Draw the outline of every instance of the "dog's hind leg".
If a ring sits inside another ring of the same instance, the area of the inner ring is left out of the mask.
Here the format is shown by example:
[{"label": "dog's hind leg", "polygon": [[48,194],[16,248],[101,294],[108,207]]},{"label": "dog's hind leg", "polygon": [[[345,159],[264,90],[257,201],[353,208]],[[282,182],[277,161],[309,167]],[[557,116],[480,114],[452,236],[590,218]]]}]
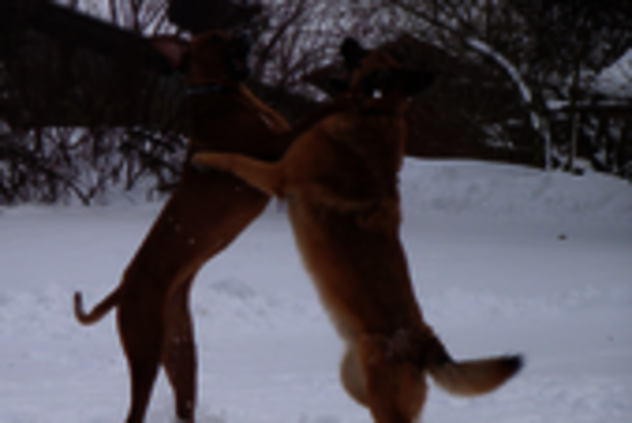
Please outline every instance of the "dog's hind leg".
[{"label": "dog's hind leg", "polygon": [[371,413],[376,423],[411,423],[415,421],[420,413],[426,398],[427,387],[424,372],[403,357],[398,357],[393,351],[388,340],[384,338],[375,336],[370,336],[359,342],[359,360],[366,379],[366,385],[367,397]]},{"label": "dog's hind leg", "polygon": [[[140,284],[129,284],[126,288],[132,288],[136,292],[127,292],[121,298],[117,315],[118,330],[122,345],[127,359],[131,381],[131,400],[126,423],[142,423],[144,418],[160,363],[161,347],[163,337],[162,308],[164,300],[164,294],[161,289],[146,282],[143,289]],[[148,292],[152,290],[156,292]]]},{"label": "dog's hind leg", "polygon": [[192,275],[175,290],[171,295],[165,311],[165,335],[162,350],[162,363],[173,390],[176,406],[176,416],[183,422],[193,422],[196,397],[196,367],[197,367],[193,324],[189,306],[189,291],[195,275]]},{"label": "dog's hind leg", "polygon": [[340,376],[342,384],[348,394],[359,403],[367,407],[369,406],[366,389],[366,383],[362,368],[358,358],[357,352],[353,348],[348,348],[343,357],[340,369]]}]

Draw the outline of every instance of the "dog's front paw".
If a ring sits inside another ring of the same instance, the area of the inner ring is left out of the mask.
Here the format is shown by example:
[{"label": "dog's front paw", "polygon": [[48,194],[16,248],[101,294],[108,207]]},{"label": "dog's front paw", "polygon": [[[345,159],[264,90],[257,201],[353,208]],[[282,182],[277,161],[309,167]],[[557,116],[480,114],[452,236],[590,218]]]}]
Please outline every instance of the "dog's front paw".
[{"label": "dog's front paw", "polygon": [[210,153],[197,153],[192,156],[191,162],[193,166],[201,170],[206,170],[210,168],[217,170],[226,172],[230,171],[229,160],[226,154]]}]

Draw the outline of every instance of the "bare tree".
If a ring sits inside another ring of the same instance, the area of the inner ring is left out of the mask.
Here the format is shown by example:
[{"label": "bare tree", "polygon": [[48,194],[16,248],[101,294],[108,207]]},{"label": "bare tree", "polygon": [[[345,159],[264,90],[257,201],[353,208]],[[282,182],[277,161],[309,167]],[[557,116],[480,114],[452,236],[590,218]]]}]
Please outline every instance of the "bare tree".
[{"label": "bare tree", "polygon": [[[568,130],[561,132],[556,128],[558,115],[553,106],[554,100],[574,103],[585,97],[590,75],[594,74],[618,57],[631,45],[630,16],[629,7],[617,2],[581,2],[573,0],[535,1],[507,0],[385,0],[380,4],[386,10],[401,12],[400,18],[403,22],[396,31],[408,31],[418,38],[434,44],[446,51],[484,67],[497,75],[498,84],[512,86],[523,111],[521,116],[513,116],[504,122],[497,122],[491,128],[501,128],[501,133],[510,133],[517,120],[521,119],[532,134],[540,163],[547,168],[561,163],[565,154],[567,165],[571,166],[574,155],[574,125],[567,125]],[[463,111],[469,114],[474,122],[481,122],[481,128],[494,136],[487,119],[482,120],[470,111]]]},{"label": "bare tree", "polygon": [[[589,89],[595,76],[632,46],[632,13],[627,3],[614,0],[337,0],[263,0],[259,3],[233,0],[59,0],[67,9],[55,8],[45,0],[5,0],[0,3],[0,202],[55,201],[76,197],[87,205],[118,185],[130,190],[144,179],[153,191],[168,189],[178,177],[187,125],[182,113],[185,102],[181,80],[141,68],[159,69],[164,63],[142,38],[165,33],[196,33],[208,28],[236,28],[250,32],[254,42],[251,88],[292,122],[314,108],[329,89],[322,83],[336,67],[337,49],[344,36],[357,36],[367,46],[385,45],[413,65],[425,67],[437,74],[439,79],[423,100],[416,101],[410,109],[410,153],[439,157],[476,157],[537,164],[545,168],[561,165],[572,171],[577,155],[587,156],[596,169],[624,174],[630,166],[629,125],[586,111],[585,104],[596,99]],[[108,22],[81,21],[84,38],[65,30],[64,20],[73,20],[71,9],[78,9]],[[571,111],[584,106],[582,114]]]},{"label": "bare tree", "polygon": [[[39,201],[54,202],[75,197],[88,204],[103,196],[116,185],[130,189],[143,179],[149,180],[152,191],[168,189],[178,178],[187,126],[183,118],[184,94],[181,78],[166,77],[138,68],[141,62],[160,68],[151,52],[143,50],[139,36],[147,37],[160,33],[177,31],[167,20],[167,3],[160,0],[65,1],[65,5],[107,20],[124,31],[119,34],[96,21],[76,19],[68,9],[54,8],[41,0],[12,0],[1,5],[19,9],[26,7],[24,15],[17,15],[19,24],[3,26],[0,30],[0,41],[3,47],[0,51],[0,107],[3,130],[0,141],[0,202]],[[262,19],[244,22],[241,27],[261,36],[257,47],[278,59],[270,59],[275,68],[252,83],[291,115],[295,117],[314,103],[287,92],[297,86],[300,76],[319,59],[316,49],[297,54],[303,32],[289,28],[300,28],[309,12],[305,1],[298,1],[270,10]],[[261,7],[244,7],[228,13],[234,21],[260,13]],[[65,24],[79,27],[88,37],[76,37],[72,30],[66,31]],[[194,28],[195,22],[186,22],[187,16],[179,16],[186,29]],[[215,17],[206,24],[216,24]],[[183,2],[173,0],[171,6]]]},{"label": "bare tree", "polygon": [[[75,16],[67,9],[55,8],[38,0],[28,0],[28,3],[14,3],[14,7],[31,7],[23,13],[18,8],[12,25],[3,26],[0,35],[0,125],[3,129],[0,139],[0,203],[31,201],[55,202],[76,197],[85,205],[97,200],[118,184],[129,190],[144,178],[155,181],[147,185],[154,191],[168,189],[178,177],[184,144],[182,114],[183,97],[180,82],[141,67],[141,63],[159,67],[163,66],[156,53],[149,49],[138,36],[108,28],[106,24]],[[113,0],[110,9],[135,32],[158,31],[165,8],[158,1],[136,2],[124,6]],[[75,31],[84,31],[90,40],[70,36],[73,30],[66,25],[76,26]],[[78,7],[80,2],[72,1],[67,6]]]}]

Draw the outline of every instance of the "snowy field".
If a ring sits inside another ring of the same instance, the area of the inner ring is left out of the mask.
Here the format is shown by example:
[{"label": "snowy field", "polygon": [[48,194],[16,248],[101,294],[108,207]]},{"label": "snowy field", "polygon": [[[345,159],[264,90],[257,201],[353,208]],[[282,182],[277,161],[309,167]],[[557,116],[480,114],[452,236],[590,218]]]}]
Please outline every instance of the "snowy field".
[{"label": "snowy field", "polygon": [[[465,162],[437,163],[408,160],[402,178],[404,209],[403,236],[424,314],[457,359],[521,351],[528,361],[522,374],[494,394],[475,399],[453,398],[432,387],[422,420],[426,423],[632,423],[632,185],[594,173],[580,178],[558,173],[548,175],[525,168]],[[72,319],[71,295],[80,288],[90,306],[111,290],[160,208],[160,204],[118,200],[101,207],[23,207],[0,210],[0,423],[110,423],[123,421],[127,405],[127,372],[111,314],[95,326],[83,328]],[[193,291],[200,364],[199,423],[370,423],[370,414],[349,400],[338,384],[337,369],[341,347],[298,260],[282,206],[275,203],[237,242],[203,269]],[[172,399],[162,376],[154,392],[148,423],[172,422]]]}]

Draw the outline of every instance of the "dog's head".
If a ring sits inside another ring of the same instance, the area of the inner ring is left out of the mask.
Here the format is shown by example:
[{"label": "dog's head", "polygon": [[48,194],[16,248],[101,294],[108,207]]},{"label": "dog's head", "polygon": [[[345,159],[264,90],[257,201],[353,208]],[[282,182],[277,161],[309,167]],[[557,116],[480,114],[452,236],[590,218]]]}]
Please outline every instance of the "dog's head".
[{"label": "dog's head", "polygon": [[169,21],[181,29],[186,29],[196,35],[201,34],[210,30],[226,30],[249,26],[263,13],[263,6],[260,4],[256,4],[251,1],[221,0],[170,0],[168,3],[167,14]]},{"label": "dog's head", "polygon": [[223,86],[231,86],[244,80],[249,76],[250,70],[247,63],[251,45],[247,35],[233,35],[220,31],[212,31],[200,35],[188,41],[173,36],[159,37],[152,40],[152,44],[169,62],[174,69],[185,74],[188,86],[196,86],[212,84]]},{"label": "dog's head", "polygon": [[384,51],[364,49],[355,39],[346,38],[339,49],[349,73],[348,81],[337,81],[338,89],[342,89],[350,93],[359,105],[361,110],[368,112],[372,111],[399,112],[405,108],[408,100],[433,83],[434,74],[425,71],[408,67],[400,63]]}]

